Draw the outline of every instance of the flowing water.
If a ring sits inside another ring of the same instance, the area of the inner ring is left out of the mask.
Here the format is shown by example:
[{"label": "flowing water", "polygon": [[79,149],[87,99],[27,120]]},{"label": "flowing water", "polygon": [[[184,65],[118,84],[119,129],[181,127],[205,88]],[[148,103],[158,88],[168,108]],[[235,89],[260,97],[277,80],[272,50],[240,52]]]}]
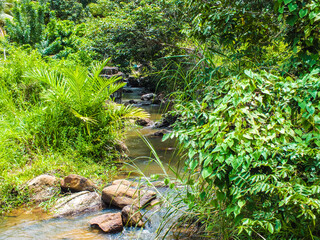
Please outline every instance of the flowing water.
[{"label": "flowing water", "polygon": [[[152,127],[154,126],[148,126],[150,127],[138,128],[133,129],[127,133],[127,137],[126,144],[129,149],[129,154],[130,158],[134,161],[135,166],[139,168],[147,177],[153,174],[162,174],[163,171],[159,165],[154,161],[150,161],[150,157],[154,158],[149,147],[146,144],[142,138],[138,135],[137,130],[149,141],[164,165],[165,169],[169,175],[173,173],[169,170],[168,166],[176,167],[178,156],[177,152],[175,148],[175,140],[169,139],[163,143],[161,137],[156,137],[152,135],[156,132],[160,130]],[[149,105],[143,105],[144,102],[140,100],[140,96],[143,90],[142,88],[129,88],[133,93],[125,93],[123,96],[124,102],[129,100],[133,100],[137,102],[134,106],[140,107],[146,110],[150,115],[150,120],[154,122],[161,120],[161,116],[166,110],[166,106],[162,106],[153,104]],[[134,168],[128,168],[128,170],[134,170]]]},{"label": "flowing water", "polygon": [[[14,211],[8,216],[0,219],[0,240],[33,239],[45,240],[48,239],[71,240],[90,239],[122,239],[147,239],[149,240],[156,239],[156,231],[163,217],[167,210],[163,208],[155,214],[147,213],[145,214],[151,214],[150,221],[145,227],[140,229],[126,228],[120,233],[116,234],[105,234],[98,230],[90,228],[88,221],[94,217],[109,212],[117,212],[120,210],[111,208],[96,212],[73,217],[63,218],[53,218],[41,209],[28,209],[22,208]],[[135,165],[147,176],[154,174],[163,174],[162,169],[154,161],[150,161],[149,157],[152,157],[151,151],[139,135],[137,129],[133,129],[128,132],[126,143],[130,151],[129,156],[133,160]],[[161,137],[152,137],[152,134],[158,130],[151,127],[146,127],[138,129],[151,143],[168,172],[168,164],[175,166],[177,157],[175,153],[175,148],[174,141],[161,142]],[[147,105],[143,106],[140,100],[140,95],[143,89],[139,88],[131,88],[132,92],[124,94],[123,101],[134,100],[138,101],[137,106],[142,107],[150,113],[150,120],[155,121],[160,119],[162,113],[166,110],[158,105]],[[127,171],[135,170],[135,168],[128,166]],[[166,192],[165,187],[161,191]],[[165,239],[172,239],[169,236]]]}]

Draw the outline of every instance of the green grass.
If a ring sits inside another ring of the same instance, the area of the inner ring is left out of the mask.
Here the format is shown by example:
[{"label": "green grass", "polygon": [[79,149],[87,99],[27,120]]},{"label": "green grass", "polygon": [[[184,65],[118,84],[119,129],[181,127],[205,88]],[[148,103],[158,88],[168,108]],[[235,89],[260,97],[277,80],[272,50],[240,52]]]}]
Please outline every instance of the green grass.
[{"label": "green grass", "polygon": [[58,177],[63,177],[69,174],[77,174],[88,178],[94,181],[99,186],[103,186],[103,184],[109,182],[117,173],[117,167],[111,163],[98,163],[95,159],[88,157],[83,157],[75,151],[71,151],[60,153],[56,151],[54,152],[41,153],[32,152],[27,154],[23,153],[16,146],[16,152],[12,148],[6,151],[2,147],[0,161],[1,170],[0,177],[1,181],[0,188],[0,213],[4,213],[22,204],[33,204],[29,200],[28,192],[25,186],[26,182],[42,174],[49,174]]}]

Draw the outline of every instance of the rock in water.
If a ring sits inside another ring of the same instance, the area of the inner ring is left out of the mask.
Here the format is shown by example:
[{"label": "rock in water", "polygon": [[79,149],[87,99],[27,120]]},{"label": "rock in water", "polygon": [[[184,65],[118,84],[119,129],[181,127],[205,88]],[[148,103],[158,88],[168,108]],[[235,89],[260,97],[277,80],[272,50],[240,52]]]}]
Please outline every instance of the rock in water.
[{"label": "rock in water", "polygon": [[144,207],[146,204],[156,197],[156,193],[152,191],[149,191],[141,190],[122,184],[118,184],[120,185],[112,185],[107,187],[103,189],[102,194],[102,199],[106,205],[112,205],[117,207],[122,208],[128,205],[134,205],[140,208]]},{"label": "rock in water", "polygon": [[149,94],[145,94],[141,96],[141,100],[145,101],[149,101],[154,99],[158,96],[156,94],[152,93],[147,93]]},{"label": "rock in water", "polygon": [[123,225],[130,227],[131,226],[143,227],[145,223],[142,220],[142,215],[137,207],[133,205],[128,205],[123,208],[121,213],[122,217]]},{"label": "rock in water", "polygon": [[171,131],[165,129],[161,129],[163,130],[160,130],[152,134],[152,136],[158,137],[162,137],[166,134],[170,133]]},{"label": "rock in water", "polygon": [[153,124],[153,123],[154,122],[149,119],[145,118],[145,119],[140,118],[136,120],[135,123],[136,125],[143,126],[149,126]]},{"label": "rock in water", "polygon": [[96,211],[102,209],[103,203],[100,196],[96,192],[82,191],[84,192],[75,193],[71,195],[62,198],[58,200],[56,204],[51,210],[51,211],[54,215],[54,217],[58,217],[74,215],[83,214],[81,213],[92,211]]},{"label": "rock in water", "polygon": [[60,192],[60,186],[59,181],[56,177],[48,175],[44,174],[46,175],[41,175],[33,179],[27,183],[28,188],[31,194],[31,199],[38,202],[47,200],[51,198]]},{"label": "rock in water", "polygon": [[110,233],[121,232],[123,228],[121,213],[120,212],[118,213],[110,213],[99,216],[94,218],[89,221],[89,223],[92,227],[97,226],[106,233]]},{"label": "rock in water", "polygon": [[74,174],[70,174],[61,181],[61,188],[65,191],[78,192],[85,191],[89,191],[93,192],[96,188],[96,187],[93,182],[88,179],[78,175]]}]

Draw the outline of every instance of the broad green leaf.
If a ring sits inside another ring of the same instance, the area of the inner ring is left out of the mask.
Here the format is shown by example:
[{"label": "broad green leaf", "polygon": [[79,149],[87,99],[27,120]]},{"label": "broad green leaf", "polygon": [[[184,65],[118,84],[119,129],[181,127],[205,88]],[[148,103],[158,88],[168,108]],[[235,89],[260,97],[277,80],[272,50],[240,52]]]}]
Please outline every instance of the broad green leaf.
[{"label": "broad green leaf", "polygon": [[204,168],[202,171],[202,173],[201,173],[203,178],[205,179],[209,177],[212,173],[212,167],[206,167],[208,168]]},{"label": "broad green leaf", "polygon": [[300,18],[301,18],[305,17],[308,13],[308,9],[300,9],[299,14]]},{"label": "broad green leaf", "polygon": [[291,12],[295,11],[298,7],[298,5],[296,4],[291,3],[287,6],[289,7],[289,11]]},{"label": "broad green leaf", "polygon": [[194,170],[198,165],[198,161],[196,160],[192,160],[189,165],[189,167],[190,167],[193,172]]},{"label": "broad green leaf", "polygon": [[309,14],[309,19],[311,20],[317,16],[317,13],[313,11]]},{"label": "broad green leaf", "polygon": [[252,136],[248,134],[245,134],[242,136],[248,139],[252,140],[254,138]]},{"label": "broad green leaf", "polygon": [[315,110],[314,106],[310,105],[312,106],[307,106],[307,111],[311,114],[309,115],[313,115],[315,111]]},{"label": "broad green leaf", "polygon": [[269,222],[267,224],[267,228],[270,233],[273,234],[274,233],[274,229],[273,225]]},{"label": "broad green leaf", "polygon": [[248,77],[253,78],[254,78],[254,75],[252,71],[250,70],[244,70],[244,72]]},{"label": "broad green leaf", "polygon": [[284,6],[280,7],[279,6],[278,12],[282,14],[284,11]]},{"label": "broad green leaf", "polygon": [[306,39],[307,38],[310,36],[311,32],[311,27],[309,26],[307,26],[304,31]]},{"label": "broad green leaf", "polygon": [[278,218],[275,222],[275,230],[276,232],[280,232],[281,228],[281,222]]},{"label": "broad green leaf", "polygon": [[240,209],[246,204],[246,201],[242,200],[239,200],[238,203],[238,207],[239,205]]},{"label": "broad green leaf", "polygon": [[211,155],[210,157],[209,155],[205,161],[204,160],[203,167],[207,167],[208,166],[212,159]]},{"label": "broad green leaf", "polygon": [[165,178],[164,181],[165,185],[168,185],[170,183],[170,179],[169,178]]}]

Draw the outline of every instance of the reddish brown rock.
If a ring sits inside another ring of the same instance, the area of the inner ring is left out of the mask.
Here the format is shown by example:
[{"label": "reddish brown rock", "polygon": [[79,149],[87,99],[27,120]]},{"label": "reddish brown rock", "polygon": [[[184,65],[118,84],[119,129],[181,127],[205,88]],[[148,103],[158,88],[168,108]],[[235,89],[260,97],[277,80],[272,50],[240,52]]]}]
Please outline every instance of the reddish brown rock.
[{"label": "reddish brown rock", "polygon": [[89,191],[93,192],[96,188],[96,187],[92,181],[88,179],[78,175],[74,174],[70,174],[61,181],[61,188],[65,191],[78,192],[85,191]]},{"label": "reddish brown rock", "polygon": [[123,228],[123,224],[122,219],[120,211],[119,213],[110,213],[99,216],[94,218],[89,221],[89,223],[92,227],[96,227],[97,226],[103,231],[106,233],[110,233],[121,232]]},{"label": "reddish brown rock", "polygon": [[129,151],[129,150],[125,143],[121,141],[118,141],[115,146],[118,151],[124,153],[128,153]]},{"label": "reddish brown rock", "polygon": [[145,223],[142,220],[143,217],[139,210],[136,206],[132,205],[128,205],[123,208],[121,213],[122,217],[123,225],[126,226],[132,226],[143,227]]},{"label": "reddish brown rock", "polygon": [[149,202],[156,197],[156,193],[152,191],[147,191],[141,190],[127,186],[123,184],[118,184],[120,185],[112,185],[107,187],[103,189],[102,194],[102,199],[106,205],[112,205],[117,207],[122,208],[128,205],[134,205],[138,207],[139,208],[143,207]]}]

